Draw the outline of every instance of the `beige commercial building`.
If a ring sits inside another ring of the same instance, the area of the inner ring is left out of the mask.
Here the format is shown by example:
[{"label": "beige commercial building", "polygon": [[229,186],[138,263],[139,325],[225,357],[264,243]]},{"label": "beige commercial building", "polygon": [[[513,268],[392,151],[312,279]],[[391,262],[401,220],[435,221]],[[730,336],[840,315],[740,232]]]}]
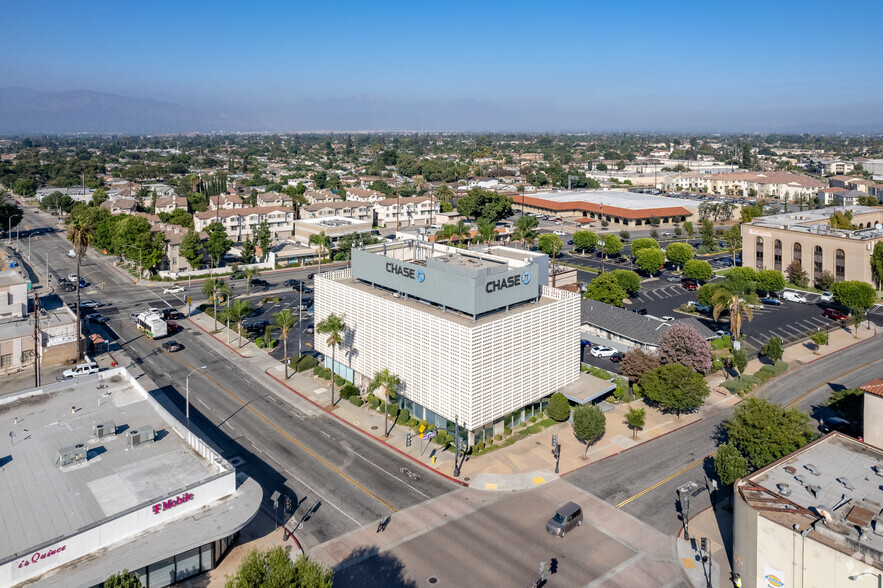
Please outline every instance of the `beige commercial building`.
[{"label": "beige commercial building", "polygon": [[[742,225],[743,265],[759,269],[772,269],[785,271],[793,261],[799,261],[812,282],[825,271],[831,272],[837,281],[854,280],[873,284],[870,261],[875,244],[883,240],[883,208],[857,207],[831,208],[781,214],[758,218]],[[853,214],[852,222],[854,230],[833,229],[830,225],[830,217],[835,210],[839,211],[848,210]]]},{"label": "beige commercial building", "polygon": [[323,233],[334,243],[344,235],[354,233],[370,233],[373,225],[368,221],[362,221],[350,218],[335,216],[318,218],[300,219],[294,222],[294,231],[293,238],[295,242],[308,245],[311,236]]}]

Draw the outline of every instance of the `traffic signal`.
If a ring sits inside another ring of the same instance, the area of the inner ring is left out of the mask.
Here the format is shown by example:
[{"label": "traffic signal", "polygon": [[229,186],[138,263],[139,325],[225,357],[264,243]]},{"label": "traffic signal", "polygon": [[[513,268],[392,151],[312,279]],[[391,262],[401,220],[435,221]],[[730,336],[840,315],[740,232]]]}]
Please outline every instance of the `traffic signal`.
[{"label": "traffic signal", "polygon": [[558,436],[557,434],[553,434],[552,437],[552,447],[555,448],[558,446]]},{"label": "traffic signal", "polygon": [[548,564],[546,561],[540,562],[540,579],[544,581],[548,580],[549,573]]},{"label": "traffic signal", "polygon": [[701,550],[707,552],[708,550],[708,538],[702,536],[700,546],[701,544]]},{"label": "traffic signal", "polygon": [[411,446],[412,442],[412,436],[411,434],[407,434],[406,439],[406,446],[409,447]]}]

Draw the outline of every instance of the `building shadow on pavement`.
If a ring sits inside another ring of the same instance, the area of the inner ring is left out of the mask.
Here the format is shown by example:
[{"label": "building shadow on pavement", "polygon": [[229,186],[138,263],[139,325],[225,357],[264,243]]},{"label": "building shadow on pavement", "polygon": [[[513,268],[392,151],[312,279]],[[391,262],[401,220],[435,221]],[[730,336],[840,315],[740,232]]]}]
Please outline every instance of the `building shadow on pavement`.
[{"label": "building shadow on pavement", "polygon": [[334,588],[417,588],[417,583],[405,577],[406,568],[399,558],[390,552],[381,553],[376,546],[365,546],[356,549],[335,567]]}]

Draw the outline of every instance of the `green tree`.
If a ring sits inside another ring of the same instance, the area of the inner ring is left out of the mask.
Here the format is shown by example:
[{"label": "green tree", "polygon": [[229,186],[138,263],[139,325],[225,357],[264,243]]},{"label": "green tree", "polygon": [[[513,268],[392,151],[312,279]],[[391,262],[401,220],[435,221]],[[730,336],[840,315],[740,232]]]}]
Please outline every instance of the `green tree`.
[{"label": "green tree", "polygon": [[797,409],[787,409],[761,398],[748,397],[735,410],[732,417],[724,424],[729,443],[745,456],[752,468],[759,469],[791,453],[813,440],[814,436],[809,426],[810,420],[809,415]]},{"label": "green tree", "polygon": [[[81,264],[94,235],[94,227],[86,222],[78,218],[72,218],[67,228],[67,238],[71,244],[76,256],[77,272],[78,279],[81,275]],[[84,350],[81,342],[82,334],[82,318],[80,304],[80,298],[81,288],[77,287],[76,292],[77,341],[77,349],[78,361],[82,361],[84,356]]]},{"label": "green tree", "polygon": [[745,351],[741,349],[733,350],[732,355],[733,365],[737,368],[739,375],[743,375],[748,363],[748,359],[747,355]]},{"label": "green tree", "polygon": [[726,244],[728,252],[732,255],[733,264],[735,264],[736,255],[741,248],[742,242],[740,225],[736,224],[728,231],[724,233],[723,238],[725,244]]},{"label": "green tree", "polygon": [[550,233],[546,233],[539,236],[538,246],[539,250],[554,258],[558,256],[563,246],[561,238],[557,235]]},{"label": "green tree", "polygon": [[226,578],[225,588],[332,588],[333,584],[334,572],[317,561],[304,555],[299,555],[293,562],[288,554],[280,545],[264,552],[253,549],[246,554],[234,575]]},{"label": "green tree", "polygon": [[875,244],[870,260],[872,275],[877,290],[883,289],[883,241],[880,241]]},{"label": "green tree", "polygon": [[206,230],[208,237],[204,247],[210,258],[213,267],[217,268],[222,258],[229,250],[233,244],[232,240],[228,239],[226,231],[220,223],[215,222],[210,224]]},{"label": "green tree", "polygon": [[344,317],[331,313],[323,320],[318,323],[315,329],[317,333],[327,335],[326,344],[330,346],[332,350],[332,367],[331,390],[331,397],[332,407],[336,404],[334,399],[335,373],[336,363],[335,356],[336,348],[343,343],[343,337],[347,327],[344,320]]},{"label": "green tree", "polygon": [[246,295],[250,295],[250,287],[252,282],[254,278],[258,277],[261,273],[259,268],[254,267],[250,267],[243,270],[243,272],[246,282]]},{"label": "green tree", "polygon": [[774,362],[781,360],[784,352],[782,338],[773,334],[768,340],[761,349],[761,353],[765,355]]},{"label": "green tree", "polygon": [[684,232],[688,238],[692,238],[695,233],[694,225],[692,221],[685,221],[683,224]]},{"label": "green tree", "polygon": [[815,345],[814,354],[818,354],[821,345],[828,344],[829,336],[827,332],[819,330],[813,333],[810,338]]},{"label": "green tree", "polygon": [[12,190],[14,194],[24,197],[30,197],[35,195],[38,187],[37,182],[31,178],[20,178],[15,180],[12,186]]},{"label": "green tree", "polygon": [[711,251],[714,249],[714,226],[711,220],[705,220],[701,221],[700,234],[703,246],[706,250]]},{"label": "green tree", "polygon": [[873,287],[864,282],[856,281],[842,281],[834,284],[831,288],[834,297],[837,302],[854,312],[863,313],[873,306],[876,301],[876,293]]},{"label": "green tree", "polygon": [[715,471],[724,486],[731,486],[739,479],[745,477],[748,473],[748,461],[739,451],[735,446],[729,443],[723,443],[718,446],[714,461]]},{"label": "green tree", "polygon": [[727,280],[717,288],[712,296],[713,309],[712,313],[714,320],[718,320],[724,310],[728,310],[730,318],[730,330],[735,339],[740,338],[743,321],[743,315],[750,322],[753,318],[753,310],[752,305],[758,305],[759,301],[755,289],[754,283],[729,276]]},{"label": "green tree", "polygon": [[686,243],[674,242],[668,245],[665,250],[665,255],[668,260],[677,266],[682,266],[693,258],[695,253],[693,247]]},{"label": "green tree", "polygon": [[217,305],[220,297],[229,297],[231,293],[231,289],[229,283],[221,279],[215,279],[211,278],[203,281],[202,292],[205,297],[213,303],[213,317],[215,321],[215,330],[217,331],[218,327],[217,312]]},{"label": "green tree", "polygon": [[242,329],[243,321],[254,312],[254,309],[249,302],[245,300],[238,299],[232,301],[232,304],[228,312],[228,318],[236,323],[238,336],[239,336],[239,347],[243,346]]},{"label": "green tree", "polygon": [[651,276],[658,274],[665,261],[665,253],[660,249],[645,248],[639,251],[634,264]]},{"label": "green tree", "polygon": [[0,191],[0,232],[8,231],[12,227],[18,226],[23,218],[23,212],[21,208],[15,204],[13,200],[9,198],[5,192]]},{"label": "green tree", "polygon": [[603,244],[603,251],[605,255],[610,256],[618,255],[623,250],[623,244],[620,238],[615,235],[606,235]]},{"label": "green tree", "polygon": [[606,430],[606,418],[598,405],[580,405],[573,409],[573,430],[576,436],[585,442],[585,456],[590,445],[594,443],[604,435]]},{"label": "green tree", "polygon": [[108,199],[107,191],[103,186],[98,188],[93,192],[92,197],[92,202],[93,206],[99,206]]},{"label": "green tree", "polygon": [[837,416],[855,424],[862,424],[864,421],[864,392],[858,388],[848,389],[844,388],[833,392],[825,403]]},{"label": "green tree", "polygon": [[331,242],[329,237],[322,230],[319,234],[314,233],[309,236],[308,244],[311,246],[316,246],[318,259],[318,268],[317,273],[321,273],[321,266],[322,258],[326,250],[330,253]]},{"label": "green tree", "polygon": [[368,392],[372,393],[382,387],[385,393],[384,410],[385,417],[384,422],[384,435],[388,438],[391,428],[387,429],[388,421],[388,403],[397,401],[397,394],[402,384],[400,377],[390,372],[388,368],[384,368],[383,370],[376,372],[374,377],[368,386]]},{"label": "green tree", "polygon": [[203,244],[196,231],[190,230],[185,235],[182,240],[179,250],[181,254],[185,258],[192,269],[198,269],[202,265],[203,255]]},{"label": "green tree", "polygon": [[165,223],[179,226],[190,229],[194,229],[193,217],[191,214],[182,209],[176,209],[171,212],[159,212],[157,215],[161,221]]},{"label": "green tree", "polygon": [[575,231],[573,235],[574,247],[581,252],[594,251],[598,244],[598,238],[596,234],[590,231],[585,230]]},{"label": "green tree", "polygon": [[682,411],[691,411],[700,407],[710,392],[707,384],[701,374],[684,365],[674,364],[668,364],[647,372],[641,377],[640,384],[646,398],[655,403],[667,411],[675,411],[679,420]]},{"label": "green tree", "polygon": [[704,281],[708,280],[715,274],[710,263],[704,260],[691,259],[686,262],[683,267],[683,272],[685,277],[697,280]]},{"label": "green tree", "polygon": [[40,201],[39,208],[42,210],[49,211],[53,213],[60,211],[66,213],[70,212],[75,202],[72,198],[58,191],[55,191],[44,197]]},{"label": "green tree", "polygon": [[626,421],[628,425],[633,431],[633,439],[637,438],[638,430],[643,428],[645,426],[646,414],[646,408],[638,408],[630,407],[626,415]]},{"label": "green tree", "polygon": [[788,280],[796,286],[802,288],[806,287],[809,283],[808,274],[803,268],[800,262],[795,260],[787,267]]},{"label": "green tree", "polygon": [[783,290],[786,284],[783,274],[780,271],[771,269],[761,269],[756,272],[756,284],[758,289],[767,292],[777,292]]},{"label": "green tree", "polygon": [[482,218],[496,223],[501,220],[512,215],[512,200],[507,196],[494,191],[477,188],[470,189],[466,196],[458,200],[457,205],[458,212],[467,217]]},{"label": "green tree", "polygon": [[120,573],[113,574],[106,579],[103,584],[104,588],[142,588],[139,576],[127,569],[123,569]]},{"label": "green tree", "polygon": [[256,229],[254,231],[254,244],[261,249],[261,262],[266,261],[270,252],[271,236],[267,221],[264,220],[260,222]]},{"label": "green tree", "polygon": [[281,330],[281,337],[283,344],[283,350],[285,370],[285,378],[287,381],[288,375],[289,358],[287,346],[288,336],[296,321],[295,320],[291,309],[286,309],[273,314],[275,325]]},{"label": "green tree", "polygon": [[832,286],[836,281],[835,277],[832,272],[824,269],[821,273],[816,276],[815,281],[815,286],[819,289],[826,291],[830,290]]},{"label": "green tree", "polygon": [[626,292],[629,296],[633,296],[637,295],[641,287],[641,279],[639,275],[633,271],[622,269],[618,269],[608,273],[613,276],[614,276],[619,284]]},{"label": "green tree", "polygon": [[598,301],[615,306],[623,307],[623,299],[628,297],[627,293],[620,284],[618,279],[610,273],[605,273],[594,278],[587,286],[584,298]]},{"label": "green tree", "polygon": [[546,408],[546,414],[552,419],[558,422],[564,422],[569,418],[571,409],[568,399],[562,394],[556,392],[551,396]]},{"label": "green tree", "polygon": [[655,239],[644,237],[646,238],[639,238],[634,240],[631,245],[631,251],[633,256],[637,256],[638,253],[642,250],[650,248],[651,249],[661,249],[659,242]]},{"label": "green tree", "polygon": [[249,264],[253,261],[255,253],[255,247],[253,241],[247,236],[243,242],[241,249],[241,255],[242,259],[245,264]]},{"label": "green tree", "polygon": [[477,229],[477,233],[474,239],[474,242],[479,243],[489,243],[495,240],[496,234],[496,223],[480,217],[476,223]]}]

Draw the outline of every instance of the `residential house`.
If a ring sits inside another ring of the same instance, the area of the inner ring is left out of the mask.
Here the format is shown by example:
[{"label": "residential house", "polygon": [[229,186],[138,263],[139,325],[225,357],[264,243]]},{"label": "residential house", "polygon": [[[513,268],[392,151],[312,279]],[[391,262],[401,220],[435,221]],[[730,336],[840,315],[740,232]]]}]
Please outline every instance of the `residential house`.
[{"label": "residential house", "polygon": [[295,214],[293,209],[284,207],[271,206],[263,207],[250,207],[199,212],[194,215],[194,230],[203,231],[211,224],[217,221],[223,225],[229,238],[237,242],[241,242],[247,237],[251,237],[259,224],[264,221],[268,223],[271,234],[274,239],[288,239],[292,234]]},{"label": "residential house", "polygon": [[354,188],[350,188],[346,190],[346,200],[349,201],[370,202],[374,202],[382,200],[386,198],[386,195],[381,192],[372,189]]},{"label": "residential house", "polygon": [[[186,258],[181,255],[180,247],[184,237],[190,230],[185,227],[163,223],[151,228],[152,232],[163,232],[165,237],[166,249],[158,271],[164,271],[179,272],[194,269],[201,269],[198,267],[191,267]],[[199,235],[201,239],[207,239],[209,234],[202,232]],[[203,263],[208,261],[207,255],[203,252]]]},{"label": "residential house", "polygon": [[313,204],[327,202],[342,201],[343,197],[327,189],[321,190],[308,190],[304,193],[304,197],[308,204]]},{"label": "residential house", "polygon": [[189,209],[187,199],[184,197],[180,197],[173,193],[169,195],[157,198],[155,205],[155,213],[158,214],[162,212],[170,213],[178,209],[184,210],[186,213]]},{"label": "residential house", "polygon": [[290,207],[292,204],[292,198],[286,194],[272,191],[257,194],[257,206],[286,206]]},{"label": "residential house", "polygon": [[100,206],[110,211],[111,215],[126,214],[134,214],[137,209],[135,198],[116,198],[118,199],[104,201]]},{"label": "residential house", "polygon": [[402,198],[390,198],[374,203],[374,225],[387,227],[415,225],[429,225],[431,214],[438,214],[440,210],[440,204],[437,200],[433,200],[428,196],[415,196]]},{"label": "residential house", "polygon": [[210,210],[231,210],[244,208],[244,204],[242,199],[239,195],[225,193],[218,196],[211,197],[209,200],[209,204]]},{"label": "residential house", "polygon": [[373,224],[374,220],[374,207],[372,202],[364,202],[358,201],[343,200],[339,201],[330,201],[304,205],[300,209],[300,214],[302,219],[307,219],[333,217],[342,217],[367,222]]},{"label": "residential house", "polygon": [[819,189],[818,196],[824,205],[836,204],[839,201],[837,197],[838,195],[847,191],[847,189],[842,187],[828,187]]},{"label": "residential house", "polygon": [[814,198],[820,188],[825,187],[824,183],[809,176],[781,171],[771,171],[769,172],[748,172],[709,174],[685,173],[667,176],[663,180],[663,186],[668,191],[687,191],[694,192],[703,191],[715,194],[741,196],[754,196],[792,201],[799,197]]}]

